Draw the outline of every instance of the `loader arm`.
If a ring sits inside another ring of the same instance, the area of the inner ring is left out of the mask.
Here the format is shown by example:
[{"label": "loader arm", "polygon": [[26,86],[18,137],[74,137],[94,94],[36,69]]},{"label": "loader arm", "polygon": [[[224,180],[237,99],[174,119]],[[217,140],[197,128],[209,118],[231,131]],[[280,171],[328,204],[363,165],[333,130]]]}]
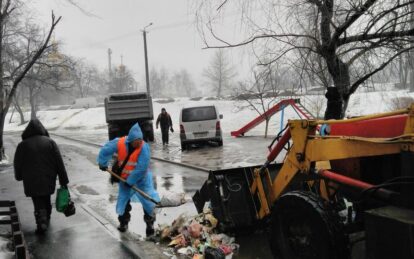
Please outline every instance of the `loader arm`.
[{"label": "loader arm", "polygon": [[[292,183],[295,177],[299,175],[309,179],[307,181],[311,186],[314,179],[318,177],[316,169],[330,169],[328,168],[318,168],[318,164],[329,165],[329,161],[337,160],[398,154],[402,152],[414,152],[414,105],[409,108],[393,112],[362,117],[346,120],[325,121],[307,120],[290,120],[288,123],[289,129],[271,151],[263,167],[255,169],[254,178],[250,190],[252,195],[258,195],[260,204],[257,214],[258,219],[262,219],[271,213],[273,205],[288,188]],[[377,133],[374,131],[371,135],[387,135],[381,130],[380,123],[388,123],[398,116],[398,121],[401,121],[401,115],[406,119],[402,120],[405,125],[400,126],[403,130],[400,135],[384,137],[370,137],[348,136],[344,135],[338,136],[323,136],[315,135],[316,129],[320,124],[326,124],[334,128],[338,125],[351,125],[358,122],[363,130],[365,124],[377,124]],[[280,152],[285,144],[289,141],[290,136],[293,144],[284,159],[282,167],[273,180],[269,180],[270,178],[269,171],[265,169],[277,156]],[[321,184],[321,196],[325,199],[330,199],[329,194],[326,188],[325,184]],[[265,191],[271,189],[271,194]]]}]

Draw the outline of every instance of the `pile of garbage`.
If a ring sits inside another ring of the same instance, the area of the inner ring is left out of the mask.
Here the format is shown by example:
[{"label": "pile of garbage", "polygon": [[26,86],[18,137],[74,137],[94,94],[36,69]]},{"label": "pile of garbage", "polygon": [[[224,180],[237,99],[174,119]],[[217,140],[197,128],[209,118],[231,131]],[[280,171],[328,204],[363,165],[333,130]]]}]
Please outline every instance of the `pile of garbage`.
[{"label": "pile of garbage", "polygon": [[218,233],[217,225],[218,223],[217,219],[212,214],[211,210],[207,209],[202,213],[190,218],[183,214],[173,221],[171,225],[160,225],[155,234],[160,238],[161,242],[168,242],[169,251],[174,254],[164,253],[167,255],[177,254],[180,258],[205,259],[231,259],[234,254],[239,250],[239,245],[235,243],[235,238],[222,233]]}]

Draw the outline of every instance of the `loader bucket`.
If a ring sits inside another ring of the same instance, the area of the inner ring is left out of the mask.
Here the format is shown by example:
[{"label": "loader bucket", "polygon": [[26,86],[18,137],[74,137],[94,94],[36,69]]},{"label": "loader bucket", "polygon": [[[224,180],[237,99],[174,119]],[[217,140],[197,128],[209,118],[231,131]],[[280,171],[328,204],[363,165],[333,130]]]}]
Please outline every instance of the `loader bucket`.
[{"label": "loader bucket", "polygon": [[[201,213],[207,203],[215,216],[219,221],[221,228],[232,229],[237,229],[252,226],[257,222],[257,212],[260,208],[260,203],[257,197],[251,194],[250,187],[253,180],[254,169],[262,167],[258,164],[257,166],[215,170],[210,171],[207,181],[203,184],[202,188],[195,193],[193,200],[198,212]],[[281,168],[282,164],[271,164],[268,168],[273,179],[277,172]]]}]

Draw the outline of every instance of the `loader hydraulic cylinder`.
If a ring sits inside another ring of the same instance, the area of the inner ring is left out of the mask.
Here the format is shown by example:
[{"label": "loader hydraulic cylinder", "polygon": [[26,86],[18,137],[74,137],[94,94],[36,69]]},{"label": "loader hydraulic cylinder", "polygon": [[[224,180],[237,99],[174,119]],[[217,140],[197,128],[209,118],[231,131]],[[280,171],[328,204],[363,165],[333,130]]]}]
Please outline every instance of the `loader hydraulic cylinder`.
[{"label": "loader hydraulic cylinder", "polygon": [[327,170],[318,170],[318,175],[325,179],[331,180],[331,181],[348,186],[364,191],[370,189],[376,189],[373,193],[373,197],[386,202],[393,202],[397,199],[398,193],[382,188],[376,188],[376,186],[362,181],[358,180]]},{"label": "loader hydraulic cylinder", "polygon": [[274,160],[276,159],[276,158],[280,153],[283,148],[289,141],[291,137],[291,135],[290,130],[286,130],[286,131],[281,138],[274,147],[271,151],[267,157],[267,161],[266,163],[268,164]]}]

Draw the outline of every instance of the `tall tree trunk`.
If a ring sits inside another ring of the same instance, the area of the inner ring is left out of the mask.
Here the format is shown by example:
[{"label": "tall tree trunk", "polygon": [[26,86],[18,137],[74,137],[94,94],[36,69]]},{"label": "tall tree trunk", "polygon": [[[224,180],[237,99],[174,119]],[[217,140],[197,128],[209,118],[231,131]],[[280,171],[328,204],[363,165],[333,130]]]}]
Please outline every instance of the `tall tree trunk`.
[{"label": "tall tree trunk", "polygon": [[14,113],[16,109],[14,108],[11,115],[9,119],[9,125],[12,121],[12,120]]},{"label": "tall tree trunk", "polygon": [[6,114],[4,114],[3,108],[2,111],[0,114],[0,154],[1,162],[4,159],[6,159],[4,146],[3,137],[4,129],[4,125]]},{"label": "tall tree trunk", "polygon": [[[20,125],[22,125],[26,122],[24,116],[24,114],[20,106],[18,99],[19,96],[17,94],[14,98],[14,108],[13,112],[14,112],[16,109],[19,114],[20,120]],[[11,119],[13,115],[13,114],[12,112],[12,116],[10,117],[10,121],[11,123]]]},{"label": "tall tree trunk", "polygon": [[263,137],[267,138],[268,134],[268,129],[270,118],[266,118],[265,123],[265,136]]},{"label": "tall tree trunk", "polygon": [[36,115],[36,96],[35,91],[31,86],[29,89],[29,100],[31,108],[31,119],[35,119],[37,118]]},{"label": "tall tree trunk", "polygon": [[[414,92],[414,51],[412,50],[409,51],[410,67],[411,68],[410,71],[410,92]],[[411,29],[414,29],[414,3],[411,3],[410,6],[411,15],[410,16],[411,23],[410,25]],[[413,41],[414,37],[412,35],[411,40],[411,47],[414,47],[414,43]]]},{"label": "tall tree trunk", "polygon": [[407,53],[407,55],[405,55],[405,60],[403,60],[404,62],[402,63],[403,67],[403,79],[402,84],[403,82],[403,88],[406,89],[408,88],[408,81],[407,83],[409,72],[410,74],[410,63],[409,61],[410,57],[410,53]]},{"label": "tall tree trunk", "polygon": [[328,68],[329,73],[330,73],[334,83],[334,87],[328,87],[327,92],[325,95],[327,99],[327,107],[324,116],[326,120],[333,119],[342,119],[345,115],[345,110],[348,105],[350,95],[348,93],[350,86],[350,80],[349,69],[348,65],[341,61],[336,55],[334,53],[326,56]]},{"label": "tall tree trunk", "polygon": [[321,19],[320,32],[322,44],[319,51],[321,56],[325,59],[329,73],[333,81],[334,87],[328,87],[326,95],[327,101],[327,107],[325,113],[325,119],[342,119],[344,116],[344,101],[347,105],[349,98],[348,93],[350,86],[350,81],[349,68],[338,56],[336,52],[337,46],[332,40],[332,36],[331,27],[333,18],[334,6],[334,0],[326,0],[321,11],[322,14]]},{"label": "tall tree trunk", "polygon": [[[3,141],[3,135],[4,127],[5,113],[7,113],[7,109],[6,112],[4,108],[5,106],[5,101],[7,97],[5,94],[4,81],[3,79],[4,75],[3,58],[4,36],[4,28],[6,16],[7,8],[3,8],[3,0],[0,0],[0,8],[1,12],[0,17],[0,162],[5,156]],[[6,1],[6,5],[8,4]]]},{"label": "tall tree trunk", "polygon": [[26,121],[24,117],[24,114],[20,106],[16,105],[15,108],[18,112],[19,113],[20,121],[20,125],[23,125]]},{"label": "tall tree trunk", "polygon": [[406,64],[405,59],[405,55],[401,55],[398,59],[398,63],[399,69],[398,67],[399,77],[399,84],[401,89],[406,89],[407,87],[407,74],[409,70],[409,68],[403,65]]},{"label": "tall tree trunk", "polygon": [[217,96],[219,99],[221,97],[221,93],[222,85],[221,78],[218,85],[218,89]]}]

